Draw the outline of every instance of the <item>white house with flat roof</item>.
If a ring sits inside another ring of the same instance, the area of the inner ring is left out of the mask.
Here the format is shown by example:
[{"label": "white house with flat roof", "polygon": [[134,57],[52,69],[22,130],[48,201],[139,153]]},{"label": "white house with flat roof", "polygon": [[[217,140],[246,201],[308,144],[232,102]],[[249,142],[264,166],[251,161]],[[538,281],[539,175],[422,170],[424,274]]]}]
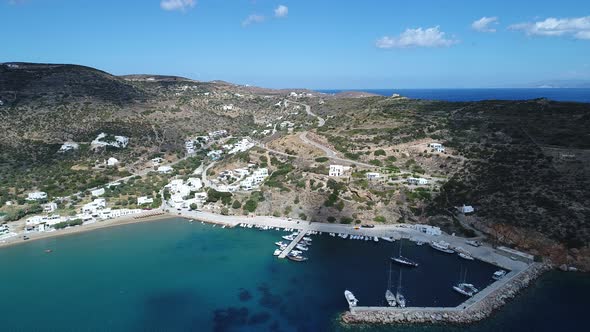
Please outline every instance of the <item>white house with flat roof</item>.
[{"label": "white house with flat roof", "polygon": [[40,191],[36,192],[32,192],[27,194],[27,199],[25,200],[33,201],[38,200],[42,200],[47,199],[47,193]]},{"label": "white house with flat roof", "polygon": [[344,175],[344,173],[350,170],[350,167],[349,166],[337,165],[330,165],[329,168],[329,176],[332,177],[339,177]]},{"label": "white house with flat roof", "polygon": [[163,166],[159,166],[157,171],[162,174],[168,174],[172,172],[173,170],[174,169],[170,166],[165,165]]},{"label": "white house with flat roof", "polygon": [[137,197],[137,204],[140,205],[148,204],[152,204],[154,200],[152,199],[154,198],[148,198],[147,196]]},{"label": "white house with flat roof", "polygon": [[426,185],[430,182],[427,179],[423,178],[418,178],[410,177],[408,178],[407,179],[407,183],[411,185]]},{"label": "white house with flat roof", "polygon": [[473,206],[469,205],[462,204],[464,205],[456,208],[460,211],[458,212],[460,212],[464,214],[473,213],[474,211],[474,210]]},{"label": "white house with flat roof", "polygon": [[75,150],[79,149],[79,144],[74,142],[67,142],[63,143],[59,150],[59,152],[66,152],[71,150]]},{"label": "white house with flat roof", "polygon": [[438,152],[445,152],[445,148],[444,147],[441,143],[437,143],[433,142],[434,143],[429,143],[429,145],[428,146]]},{"label": "white house with flat roof", "polygon": [[51,203],[44,204],[42,205],[43,209],[44,212],[49,213],[53,212],[53,211],[57,210],[57,204],[54,202],[49,202]]},{"label": "white house with flat roof", "polygon": [[105,189],[103,188],[98,188],[100,189],[96,189],[91,191],[91,195],[94,197],[99,197],[105,194]]},{"label": "white house with flat roof", "polygon": [[369,180],[378,180],[376,179],[382,178],[381,177],[380,173],[374,172],[370,172],[366,173],[366,178]]}]

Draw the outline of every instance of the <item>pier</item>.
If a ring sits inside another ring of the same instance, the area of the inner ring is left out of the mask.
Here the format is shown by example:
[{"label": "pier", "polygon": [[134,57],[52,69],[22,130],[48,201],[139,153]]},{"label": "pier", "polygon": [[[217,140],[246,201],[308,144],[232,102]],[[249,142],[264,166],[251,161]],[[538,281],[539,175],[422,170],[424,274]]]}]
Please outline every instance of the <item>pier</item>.
[{"label": "pier", "polygon": [[284,259],[291,251],[302,239],[307,233],[307,231],[302,229],[296,237],[286,248],[278,257],[282,259]]}]

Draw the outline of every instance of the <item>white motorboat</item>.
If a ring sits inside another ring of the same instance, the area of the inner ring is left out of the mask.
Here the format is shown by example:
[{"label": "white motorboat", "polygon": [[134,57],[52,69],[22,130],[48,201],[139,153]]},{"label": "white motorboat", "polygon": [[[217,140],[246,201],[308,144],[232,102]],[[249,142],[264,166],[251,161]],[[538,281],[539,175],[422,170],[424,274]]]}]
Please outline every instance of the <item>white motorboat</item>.
[{"label": "white motorboat", "polygon": [[457,255],[462,258],[468,260],[474,260],[474,258],[470,255],[467,253],[461,252]]},{"label": "white motorboat", "polygon": [[354,295],[353,294],[353,293],[347,290],[345,290],[344,294],[347,301],[349,305],[349,307],[353,307],[357,306],[358,302],[358,301]]},{"label": "white motorboat", "polygon": [[477,294],[478,290],[473,284],[465,283],[460,283],[452,287],[454,290],[466,296],[472,297],[476,292]]},{"label": "white motorboat", "polygon": [[432,241],[430,245],[433,249],[437,250],[442,252],[451,254],[455,252],[454,250],[450,249],[449,244],[449,243],[442,241],[436,242],[438,241]]},{"label": "white motorboat", "polygon": [[507,273],[505,270],[499,270],[495,272],[494,273],[492,277],[495,280],[499,280],[503,278]]}]

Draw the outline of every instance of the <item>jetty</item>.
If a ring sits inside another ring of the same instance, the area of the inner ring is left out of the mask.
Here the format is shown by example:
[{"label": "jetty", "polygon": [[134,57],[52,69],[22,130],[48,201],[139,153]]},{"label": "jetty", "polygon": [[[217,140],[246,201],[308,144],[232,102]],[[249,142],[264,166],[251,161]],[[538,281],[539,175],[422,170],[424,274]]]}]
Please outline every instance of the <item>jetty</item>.
[{"label": "jetty", "polygon": [[283,251],[278,257],[279,258],[284,259],[291,251],[302,239],[306,234],[307,232],[303,230],[300,230],[298,235],[295,238]]},{"label": "jetty", "polygon": [[540,275],[552,267],[541,263],[532,263],[521,271],[512,271],[503,278],[497,281],[466,301],[455,307],[408,307],[404,308],[392,307],[353,307],[342,315],[343,322],[350,324],[393,324],[397,323],[410,324],[439,323],[462,324],[475,322],[487,317],[495,310],[499,308],[516,295]]}]

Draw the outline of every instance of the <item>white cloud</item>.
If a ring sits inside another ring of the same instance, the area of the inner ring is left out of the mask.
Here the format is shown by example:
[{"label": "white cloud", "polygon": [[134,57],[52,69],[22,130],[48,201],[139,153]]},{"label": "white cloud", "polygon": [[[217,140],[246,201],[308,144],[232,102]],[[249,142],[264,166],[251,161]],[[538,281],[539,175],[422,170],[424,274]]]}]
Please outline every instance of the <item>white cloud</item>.
[{"label": "white cloud", "polygon": [[445,38],[445,33],[439,30],[439,26],[425,29],[422,28],[407,29],[397,37],[385,36],[377,40],[376,45],[379,48],[387,49],[396,48],[425,47],[447,47],[459,42],[458,40]]},{"label": "white cloud", "polygon": [[283,5],[279,5],[274,11],[274,13],[275,17],[280,18],[286,17],[288,14],[288,7]]},{"label": "white cloud", "polygon": [[184,11],[193,7],[196,5],[196,0],[162,0],[160,3],[160,7],[165,10],[170,11]]},{"label": "white cloud", "polygon": [[576,39],[590,40],[590,16],[584,16],[586,17],[568,18],[548,18],[542,21],[532,22],[528,22],[511,25],[509,29],[513,30],[524,31],[527,35],[550,36],[570,36]]},{"label": "white cloud", "polygon": [[265,16],[256,14],[251,14],[243,21],[242,22],[242,26],[247,26],[251,24],[264,22],[265,18]]},{"label": "white cloud", "polygon": [[473,22],[471,26],[474,30],[481,32],[496,32],[495,28],[490,27],[490,25],[494,24],[498,24],[498,18],[496,17],[485,17],[485,16],[480,19]]}]

